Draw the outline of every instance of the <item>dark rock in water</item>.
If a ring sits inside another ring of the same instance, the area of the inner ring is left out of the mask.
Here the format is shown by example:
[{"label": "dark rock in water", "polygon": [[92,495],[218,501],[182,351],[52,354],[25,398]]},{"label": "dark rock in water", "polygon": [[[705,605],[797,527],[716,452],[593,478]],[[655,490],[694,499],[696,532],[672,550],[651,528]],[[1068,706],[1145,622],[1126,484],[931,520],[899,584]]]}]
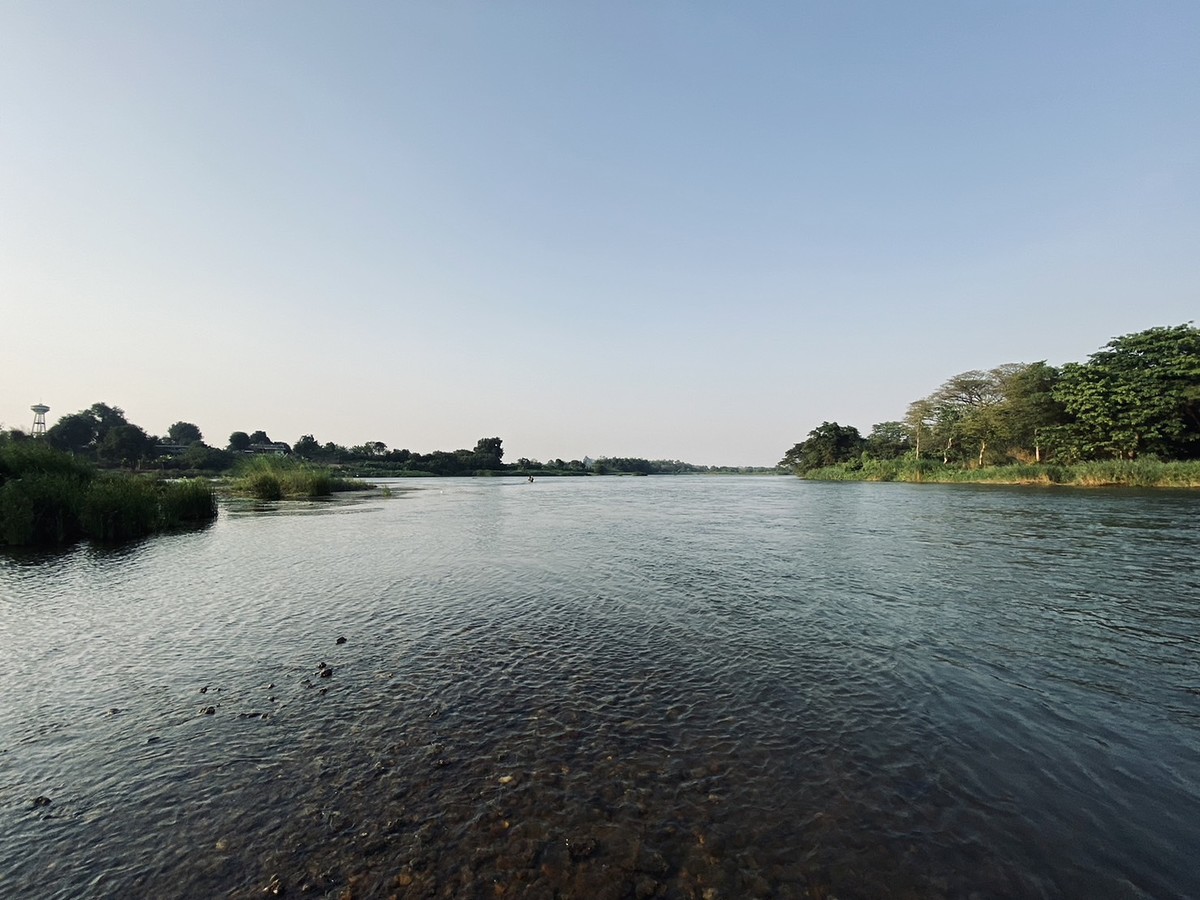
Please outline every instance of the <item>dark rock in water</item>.
[{"label": "dark rock in water", "polygon": [[199,689],[199,693],[202,694],[206,694],[208,690],[208,686],[204,686]]},{"label": "dark rock in water", "polygon": [[635,897],[639,900],[645,900],[655,895],[658,891],[659,887],[659,883],[646,875],[638,878],[635,884]]},{"label": "dark rock in water", "polygon": [[51,799],[45,796],[36,796],[31,802],[31,808],[41,808],[49,806],[52,803]]},{"label": "dark rock in water", "polygon": [[216,711],[215,706],[207,706],[209,707],[204,707],[201,711],[203,715],[214,715]]},{"label": "dark rock in water", "polygon": [[586,859],[594,854],[597,848],[597,842],[592,838],[589,837],[572,841],[568,840],[567,843],[570,857],[574,860]]},{"label": "dark rock in water", "polygon": [[161,741],[161,737],[157,736],[149,736],[146,741],[148,745],[157,743]]},{"label": "dark rock in water", "polygon": [[340,635],[336,640],[335,644],[341,645],[346,643],[347,641],[346,637]]},{"label": "dark rock in water", "polygon": [[110,715],[118,715],[123,711],[119,708],[112,707],[109,711]]},{"label": "dark rock in water", "polygon": [[333,672],[332,666],[331,668],[322,663],[322,667],[320,673],[320,678],[328,678],[332,676]]}]

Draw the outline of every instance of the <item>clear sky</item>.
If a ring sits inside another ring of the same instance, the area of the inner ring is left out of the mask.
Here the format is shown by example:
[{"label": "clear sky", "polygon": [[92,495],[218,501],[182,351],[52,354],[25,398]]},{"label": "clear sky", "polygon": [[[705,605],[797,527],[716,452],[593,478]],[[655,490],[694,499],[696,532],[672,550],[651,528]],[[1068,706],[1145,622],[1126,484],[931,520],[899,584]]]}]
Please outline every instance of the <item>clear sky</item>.
[{"label": "clear sky", "polygon": [[1080,361],[1116,335],[1200,318],[1200,3],[1193,2],[574,2],[248,2],[0,1],[0,423],[29,429],[33,402],[51,406],[50,421],[101,400],[153,434],[191,420],[219,447],[234,429],[352,444],[375,440],[421,452],[473,446],[479,437],[501,436],[507,457],[643,456],[712,464],[770,465],[824,419],[871,429],[958,372],[1016,361]]}]

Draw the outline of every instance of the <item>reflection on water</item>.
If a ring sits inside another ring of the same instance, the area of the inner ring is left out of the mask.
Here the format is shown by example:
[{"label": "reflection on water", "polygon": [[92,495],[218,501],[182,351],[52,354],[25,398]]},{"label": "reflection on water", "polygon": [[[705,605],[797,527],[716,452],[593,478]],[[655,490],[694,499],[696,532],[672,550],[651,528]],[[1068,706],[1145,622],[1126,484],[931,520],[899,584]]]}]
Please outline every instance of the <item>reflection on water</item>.
[{"label": "reflection on water", "polygon": [[1200,845],[1200,594],[1194,580],[1195,494],[822,484],[780,479],[690,478],[425,481],[400,498],[224,507],[216,526],[104,553],[82,546],[63,554],[0,559],[0,639],[8,650],[0,702],[0,878],[13,896],[300,896],[655,897],[1156,897],[1200,895],[1191,849]]}]

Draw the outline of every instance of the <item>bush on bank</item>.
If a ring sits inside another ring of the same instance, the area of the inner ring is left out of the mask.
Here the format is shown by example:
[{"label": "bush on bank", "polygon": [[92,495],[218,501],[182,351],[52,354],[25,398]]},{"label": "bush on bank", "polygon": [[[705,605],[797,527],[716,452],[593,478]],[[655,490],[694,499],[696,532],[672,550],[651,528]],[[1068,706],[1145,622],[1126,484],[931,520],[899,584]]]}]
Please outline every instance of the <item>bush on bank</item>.
[{"label": "bush on bank", "polygon": [[218,514],[213,486],[203,481],[159,482],[130,474],[100,474],[89,464],[37,442],[0,444],[0,543],[11,546],[49,546],[65,544],[84,537],[107,543],[139,538],[164,529],[212,521]]},{"label": "bush on bank", "polygon": [[942,483],[1038,484],[1045,485],[1157,487],[1200,487],[1200,461],[1182,461],[1164,462],[1152,459],[1093,461],[1071,465],[1049,464],[1018,464],[969,468],[927,459],[918,461],[908,458],[881,460],[867,458],[812,470],[802,475],[805,479],[827,481],[892,481]]}]

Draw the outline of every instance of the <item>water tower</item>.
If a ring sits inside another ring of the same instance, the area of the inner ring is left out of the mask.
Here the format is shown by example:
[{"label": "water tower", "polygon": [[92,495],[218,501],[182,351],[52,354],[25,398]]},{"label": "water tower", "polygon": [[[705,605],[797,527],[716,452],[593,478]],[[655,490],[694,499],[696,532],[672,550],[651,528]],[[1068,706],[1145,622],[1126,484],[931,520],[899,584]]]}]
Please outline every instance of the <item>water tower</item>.
[{"label": "water tower", "polygon": [[30,407],[35,414],[32,429],[32,437],[37,438],[45,436],[46,430],[46,425],[45,414],[49,411],[49,407],[40,403]]}]

